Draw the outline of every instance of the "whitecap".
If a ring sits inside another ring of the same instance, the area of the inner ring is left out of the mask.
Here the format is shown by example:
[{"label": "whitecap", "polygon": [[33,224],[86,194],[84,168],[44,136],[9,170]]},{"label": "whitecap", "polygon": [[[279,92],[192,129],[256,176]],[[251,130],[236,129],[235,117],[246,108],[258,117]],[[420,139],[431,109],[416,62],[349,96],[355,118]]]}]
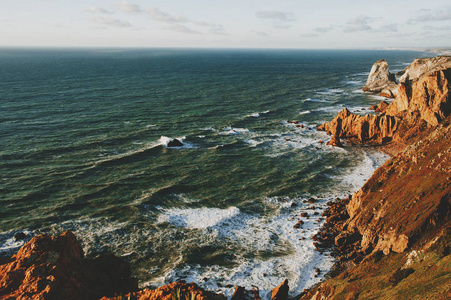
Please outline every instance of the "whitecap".
[{"label": "whitecap", "polygon": [[175,226],[188,228],[195,229],[204,229],[215,226],[225,221],[238,215],[241,211],[236,207],[230,207],[226,209],[213,208],[201,207],[203,208],[185,209],[176,208],[168,209],[163,209],[157,220],[158,223],[162,223],[167,222]]},{"label": "whitecap", "polygon": [[250,132],[249,129],[244,128],[240,128],[226,127],[223,132],[220,133],[220,135],[233,135],[249,133]]},{"label": "whitecap", "polygon": [[254,118],[260,117],[260,114],[258,113],[251,113],[253,114],[249,114],[245,117],[256,117]]},{"label": "whitecap", "polygon": [[307,111],[303,111],[298,114],[300,115],[309,114],[312,112],[308,110]]},{"label": "whitecap", "polygon": [[[24,230],[20,231],[14,231],[4,232],[0,233],[0,254],[9,256],[13,254],[19,250],[25,243],[26,242],[30,240],[32,236],[34,236],[35,233],[31,231],[27,230]],[[25,239],[17,240],[16,242],[15,236],[16,234],[21,232],[25,234]]]},{"label": "whitecap", "polygon": [[187,136],[172,138],[165,136],[161,136],[158,141],[160,145],[165,146],[163,147],[168,147],[168,145],[171,141],[176,140],[180,141],[183,145],[184,146],[176,147],[169,147],[172,148],[179,149],[183,148],[188,149],[192,148],[196,148],[194,145],[185,141],[186,137]]},{"label": "whitecap", "polygon": [[305,102],[316,102],[327,103],[328,101],[320,99],[308,98],[303,100]]}]

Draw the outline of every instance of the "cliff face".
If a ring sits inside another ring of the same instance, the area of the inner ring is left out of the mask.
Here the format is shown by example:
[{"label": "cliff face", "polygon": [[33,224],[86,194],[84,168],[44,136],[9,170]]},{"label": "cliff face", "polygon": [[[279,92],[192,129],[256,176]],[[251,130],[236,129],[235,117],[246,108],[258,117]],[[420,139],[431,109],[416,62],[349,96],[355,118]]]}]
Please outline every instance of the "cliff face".
[{"label": "cliff face", "polygon": [[[451,116],[437,127],[422,134],[417,141],[389,160],[379,168],[360,190],[354,194],[345,207],[349,217],[343,224],[343,214],[329,227],[342,229],[336,232],[335,243],[338,249],[344,249],[340,254],[341,274],[318,285],[300,299],[451,299],[451,124]],[[328,220],[335,218],[331,215]]]},{"label": "cliff face", "polygon": [[[450,86],[451,88],[451,69],[435,70],[440,67],[435,66],[434,71],[424,74],[422,72],[420,77],[410,80],[406,80],[400,83],[395,100],[378,115],[367,115],[363,116],[350,113],[346,108],[341,112],[333,120],[318,127],[318,130],[325,131],[336,138],[346,138],[356,143],[375,145],[382,145],[392,141],[397,143],[404,144],[410,137],[415,136],[429,127],[436,126],[451,113]],[[416,75],[422,70],[421,66],[416,69],[412,68],[410,73]],[[445,59],[451,63],[451,57]]]},{"label": "cliff face", "polygon": [[[357,143],[383,144],[392,141],[407,145],[405,149],[390,159],[374,173],[364,186],[348,200],[333,204],[342,209],[346,204],[346,214],[336,212],[327,217],[327,228],[314,237],[325,244],[333,240],[339,257],[336,270],[331,274],[332,278],[318,285],[306,293],[301,299],[451,299],[451,115],[450,90],[451,68],[440,69],[439,62],[446,66],[449,58],[417,60],[406,70],[395,100],[389,105],[379,105],[382,113],[376,116],[365,116],[353,115],[346,108],[334,119],[318,128],[338,137],[348,138]],[[423,67],[420,62],[427,62]]]}]

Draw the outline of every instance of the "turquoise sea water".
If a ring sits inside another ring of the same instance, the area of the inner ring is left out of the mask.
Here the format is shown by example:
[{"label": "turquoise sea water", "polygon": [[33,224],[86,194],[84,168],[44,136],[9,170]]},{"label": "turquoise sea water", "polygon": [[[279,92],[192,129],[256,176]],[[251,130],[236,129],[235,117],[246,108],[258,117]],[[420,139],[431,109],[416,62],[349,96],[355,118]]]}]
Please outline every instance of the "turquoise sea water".
[{"label": "turquoise sea water", "polygon": [[[113,252],[129,261],[141,285],[156,286],[179,279],[196,282],[205,287],[229,293],[234,285],[259,286],[264,292],[289,277],[293,295],[317,281],[313,274],[316,266],[325,270],[332,265],[332,258],[315,251],[310,238],[321,223],[317,214],[325,202],[358,189],[386,156],[365,148],[333,148],[318,142],[329,140],[326,134],[316,131],[316,126],[332,118],[345,106],[354,112],[367,113],[362,109],[379,102],[382,98],[360,92],[373,63],[382,58],[387,60],[393,72],[399,70],[424,53],[403,51],[253,50],[197,50],[175,49],[125,50],[98,49],[84,50],[48,50],[0,49],[0,205],[0,254],[8,256],[24,243],[12,238],[19,231],[26,231],[29,237],[42,232],[55,234],[70,229],[77,234],[89,257],[104,252]],[[303,209],[311,215],[301,229],[292,229]],[[168,140],[181,139],[185,146],[175,148],[167,147]],[[303,202],[312,197],[320,200],[314,205]],[[294,120],[305,126],[300,128],[286,120]]]}]

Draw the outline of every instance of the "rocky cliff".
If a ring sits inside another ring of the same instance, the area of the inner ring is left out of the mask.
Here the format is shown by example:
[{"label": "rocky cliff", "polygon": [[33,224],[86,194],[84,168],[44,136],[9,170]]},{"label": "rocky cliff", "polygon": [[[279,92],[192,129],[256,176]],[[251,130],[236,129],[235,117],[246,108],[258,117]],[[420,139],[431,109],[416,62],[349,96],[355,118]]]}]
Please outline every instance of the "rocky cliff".
[{"label": "rocky cliff", "polygon": [[327,131],[335,137],[348,138],[357,143],[381,144],[397,142],[407,146],[377,170],[361,189],[351,197],[334,203],[326,213],[327,219],[325,227],[315,237],[320,248],[332,244],[339,259],[329,279],[306,292],[300,299],[451,299],[451,117],[449,92],[451,71],[448,67],[449,57],[440,57],[431,59],[417,60],[405,70],[395,101],[389,105],[379,104],[381,115],[355,116],[345,109],[333,120],[319,128]]}]

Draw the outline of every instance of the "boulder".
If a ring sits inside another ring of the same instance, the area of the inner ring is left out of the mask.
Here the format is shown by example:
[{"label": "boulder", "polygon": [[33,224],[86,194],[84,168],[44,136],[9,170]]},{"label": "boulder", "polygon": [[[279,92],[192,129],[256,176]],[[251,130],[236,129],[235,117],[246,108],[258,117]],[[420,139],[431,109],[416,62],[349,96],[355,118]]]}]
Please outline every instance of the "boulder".
[{"label": "boulder", "polygon": [[111,254],[104,255],[94,259],[86,259],[82,249],[72,232],[65,232],[59,236],[52,236],[44,234],[35,237],[25,244],[11,259],[9,263],[0,266],[0,299],[14,299],[18,298],[29,299],[98,299],[103,296],[109,296],[126,291],[132,291],[137,289],[137,280],[131,277],[130,266],[123,260]]},{"label": "boulder", "polygon": [[271,291],[271,300],[287,300],[288,298],[288,294],[289,288],[288,283],[288,279],[285,279],[282,283]]},{"label": "boulder", "polygon": [[373,65],[367,80],[366,85],[362,89],[363,91],[374,92],[380,92],[385,90],[384,94],[391,95],[393,96],[396,92],[397,86],[395,75],[389,72],[389,68],[388,63],[384,60],[380,60],[373,64]]},{"label": "boulder", "polygon": [[167,147],[181,147],[185,145],[178,139],[172,139],[172,140],[168,142]]}]

